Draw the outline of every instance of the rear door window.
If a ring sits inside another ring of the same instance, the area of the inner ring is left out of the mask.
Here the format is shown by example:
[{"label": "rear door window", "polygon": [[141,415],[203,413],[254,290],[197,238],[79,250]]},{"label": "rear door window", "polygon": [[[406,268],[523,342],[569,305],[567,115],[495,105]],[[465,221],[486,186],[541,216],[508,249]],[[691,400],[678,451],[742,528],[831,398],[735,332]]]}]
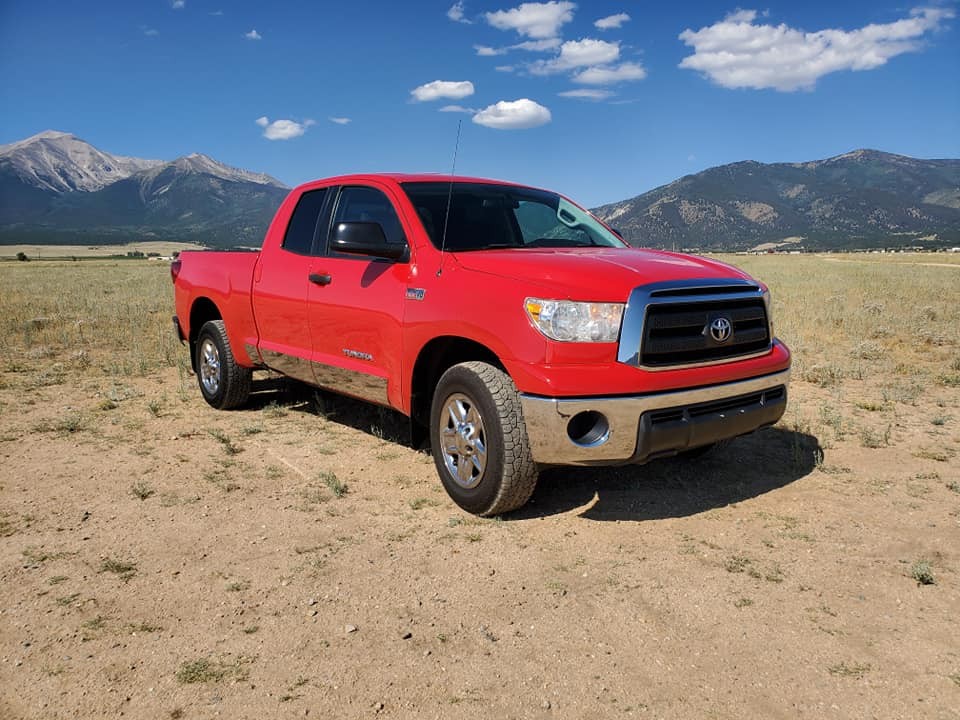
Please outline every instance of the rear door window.
[{"label": "rear door window", "polygon": [[300,198],[289,222],[282,245],[283,249],[296,254],[305,255],[312,255],[319,218],[322,214],[327,193],[327,188],[305,192]]}]

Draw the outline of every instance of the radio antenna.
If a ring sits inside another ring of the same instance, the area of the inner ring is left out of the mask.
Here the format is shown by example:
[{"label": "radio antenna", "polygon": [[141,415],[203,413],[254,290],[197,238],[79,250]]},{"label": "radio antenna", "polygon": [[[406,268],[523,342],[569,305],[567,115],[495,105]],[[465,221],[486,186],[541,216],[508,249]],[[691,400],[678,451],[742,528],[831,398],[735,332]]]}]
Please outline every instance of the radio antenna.
[{"label": "radio antenna", "polygon": [[461,129],[462,119],[459,119],[458,125],[449,186],[440,250],[441,254],[440,263],[436,274],[438,278],[442,274],[445,246],[451,205],[454,180]]}]

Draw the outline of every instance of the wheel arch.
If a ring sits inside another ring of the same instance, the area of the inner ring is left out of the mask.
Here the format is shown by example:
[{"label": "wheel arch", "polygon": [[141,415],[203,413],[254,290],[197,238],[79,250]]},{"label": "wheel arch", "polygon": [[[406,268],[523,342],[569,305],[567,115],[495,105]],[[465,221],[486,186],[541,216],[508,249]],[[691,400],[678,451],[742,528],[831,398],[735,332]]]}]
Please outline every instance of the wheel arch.
[{"label": "wheel arch", "polygon": [[441,376],[432,402],[429,432],[434,462],[447,493],[465,511],[488,517],[519,508],[528,501],[537,484],[538,468],[532,457],[523,416],[520,395],[507,372],[484,361],[470,361],[454,366]]},{"label": "wheel arch", "polygon": [[418,353],[410,378],[410,416],[415,425],[424,427],[429,423],[430,408],[437,382],[446,370],[459,363],[471,361],[483,361],[507,373],[504,363],[498,355],[484,344],[467,338],[456,336],[438,336],[427,342]]},{"label": "wheel arch", "polygon": [[189,335],[188,339],[189,343],[192,369],[196,372],[196,354],[195,349],[197,340],[200,330],[206,322],[213,320],[223,320],[222,313],[216,304],[210,299],[206,297],[199,297],[194,300],[190,310],[189,321]]}]

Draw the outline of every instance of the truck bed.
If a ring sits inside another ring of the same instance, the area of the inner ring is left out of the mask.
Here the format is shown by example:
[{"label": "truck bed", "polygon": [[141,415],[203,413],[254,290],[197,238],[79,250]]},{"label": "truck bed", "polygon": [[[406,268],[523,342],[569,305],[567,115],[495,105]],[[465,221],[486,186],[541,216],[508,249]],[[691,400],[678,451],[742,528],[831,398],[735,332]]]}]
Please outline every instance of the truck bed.
[{"label": "truck bed", "polygon": [[182,332],[187,337],[200,328],[194,328],[192,315],[196,316],[198,308],[193,302],[200,294],[214,303],[225,318],[229,317],[231,322],[226,325],[232,346],[237,349],[237,361],[242,365],[251,367],[261,362],[255,352],[244,352],[249,347],[256,349],[258,336],[251,304],[251,290],[253,277],[260,255],[260,251],[185,251],[179,255],[180,267],[177,282],[182,292],[177,293],[176,309]]}]

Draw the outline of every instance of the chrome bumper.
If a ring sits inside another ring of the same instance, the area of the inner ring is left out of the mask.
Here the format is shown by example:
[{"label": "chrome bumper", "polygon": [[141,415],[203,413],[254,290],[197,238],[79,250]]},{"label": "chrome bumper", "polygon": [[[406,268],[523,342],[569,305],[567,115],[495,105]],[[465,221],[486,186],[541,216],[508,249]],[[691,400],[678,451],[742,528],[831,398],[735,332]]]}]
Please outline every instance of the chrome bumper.
[{"label": "chrome bumper", "polygon": [[[635,463],[744,434],[777,421],[783,414],[790,371],[785,371],[747,380],[696,389],[627,397],[550,398],[521,394],[522,408],[533,459],[538,463],[548,465],[594,465]],[[573,433],[577,441],[571,438],[570,423],[582,413],[593,413],[581,416],[583,425],[602,417],[601,423],[593,432]],[[653,413],[665,410],[676,410],[660,419]],[[782,387],[782,395],[775,393]]]}]

